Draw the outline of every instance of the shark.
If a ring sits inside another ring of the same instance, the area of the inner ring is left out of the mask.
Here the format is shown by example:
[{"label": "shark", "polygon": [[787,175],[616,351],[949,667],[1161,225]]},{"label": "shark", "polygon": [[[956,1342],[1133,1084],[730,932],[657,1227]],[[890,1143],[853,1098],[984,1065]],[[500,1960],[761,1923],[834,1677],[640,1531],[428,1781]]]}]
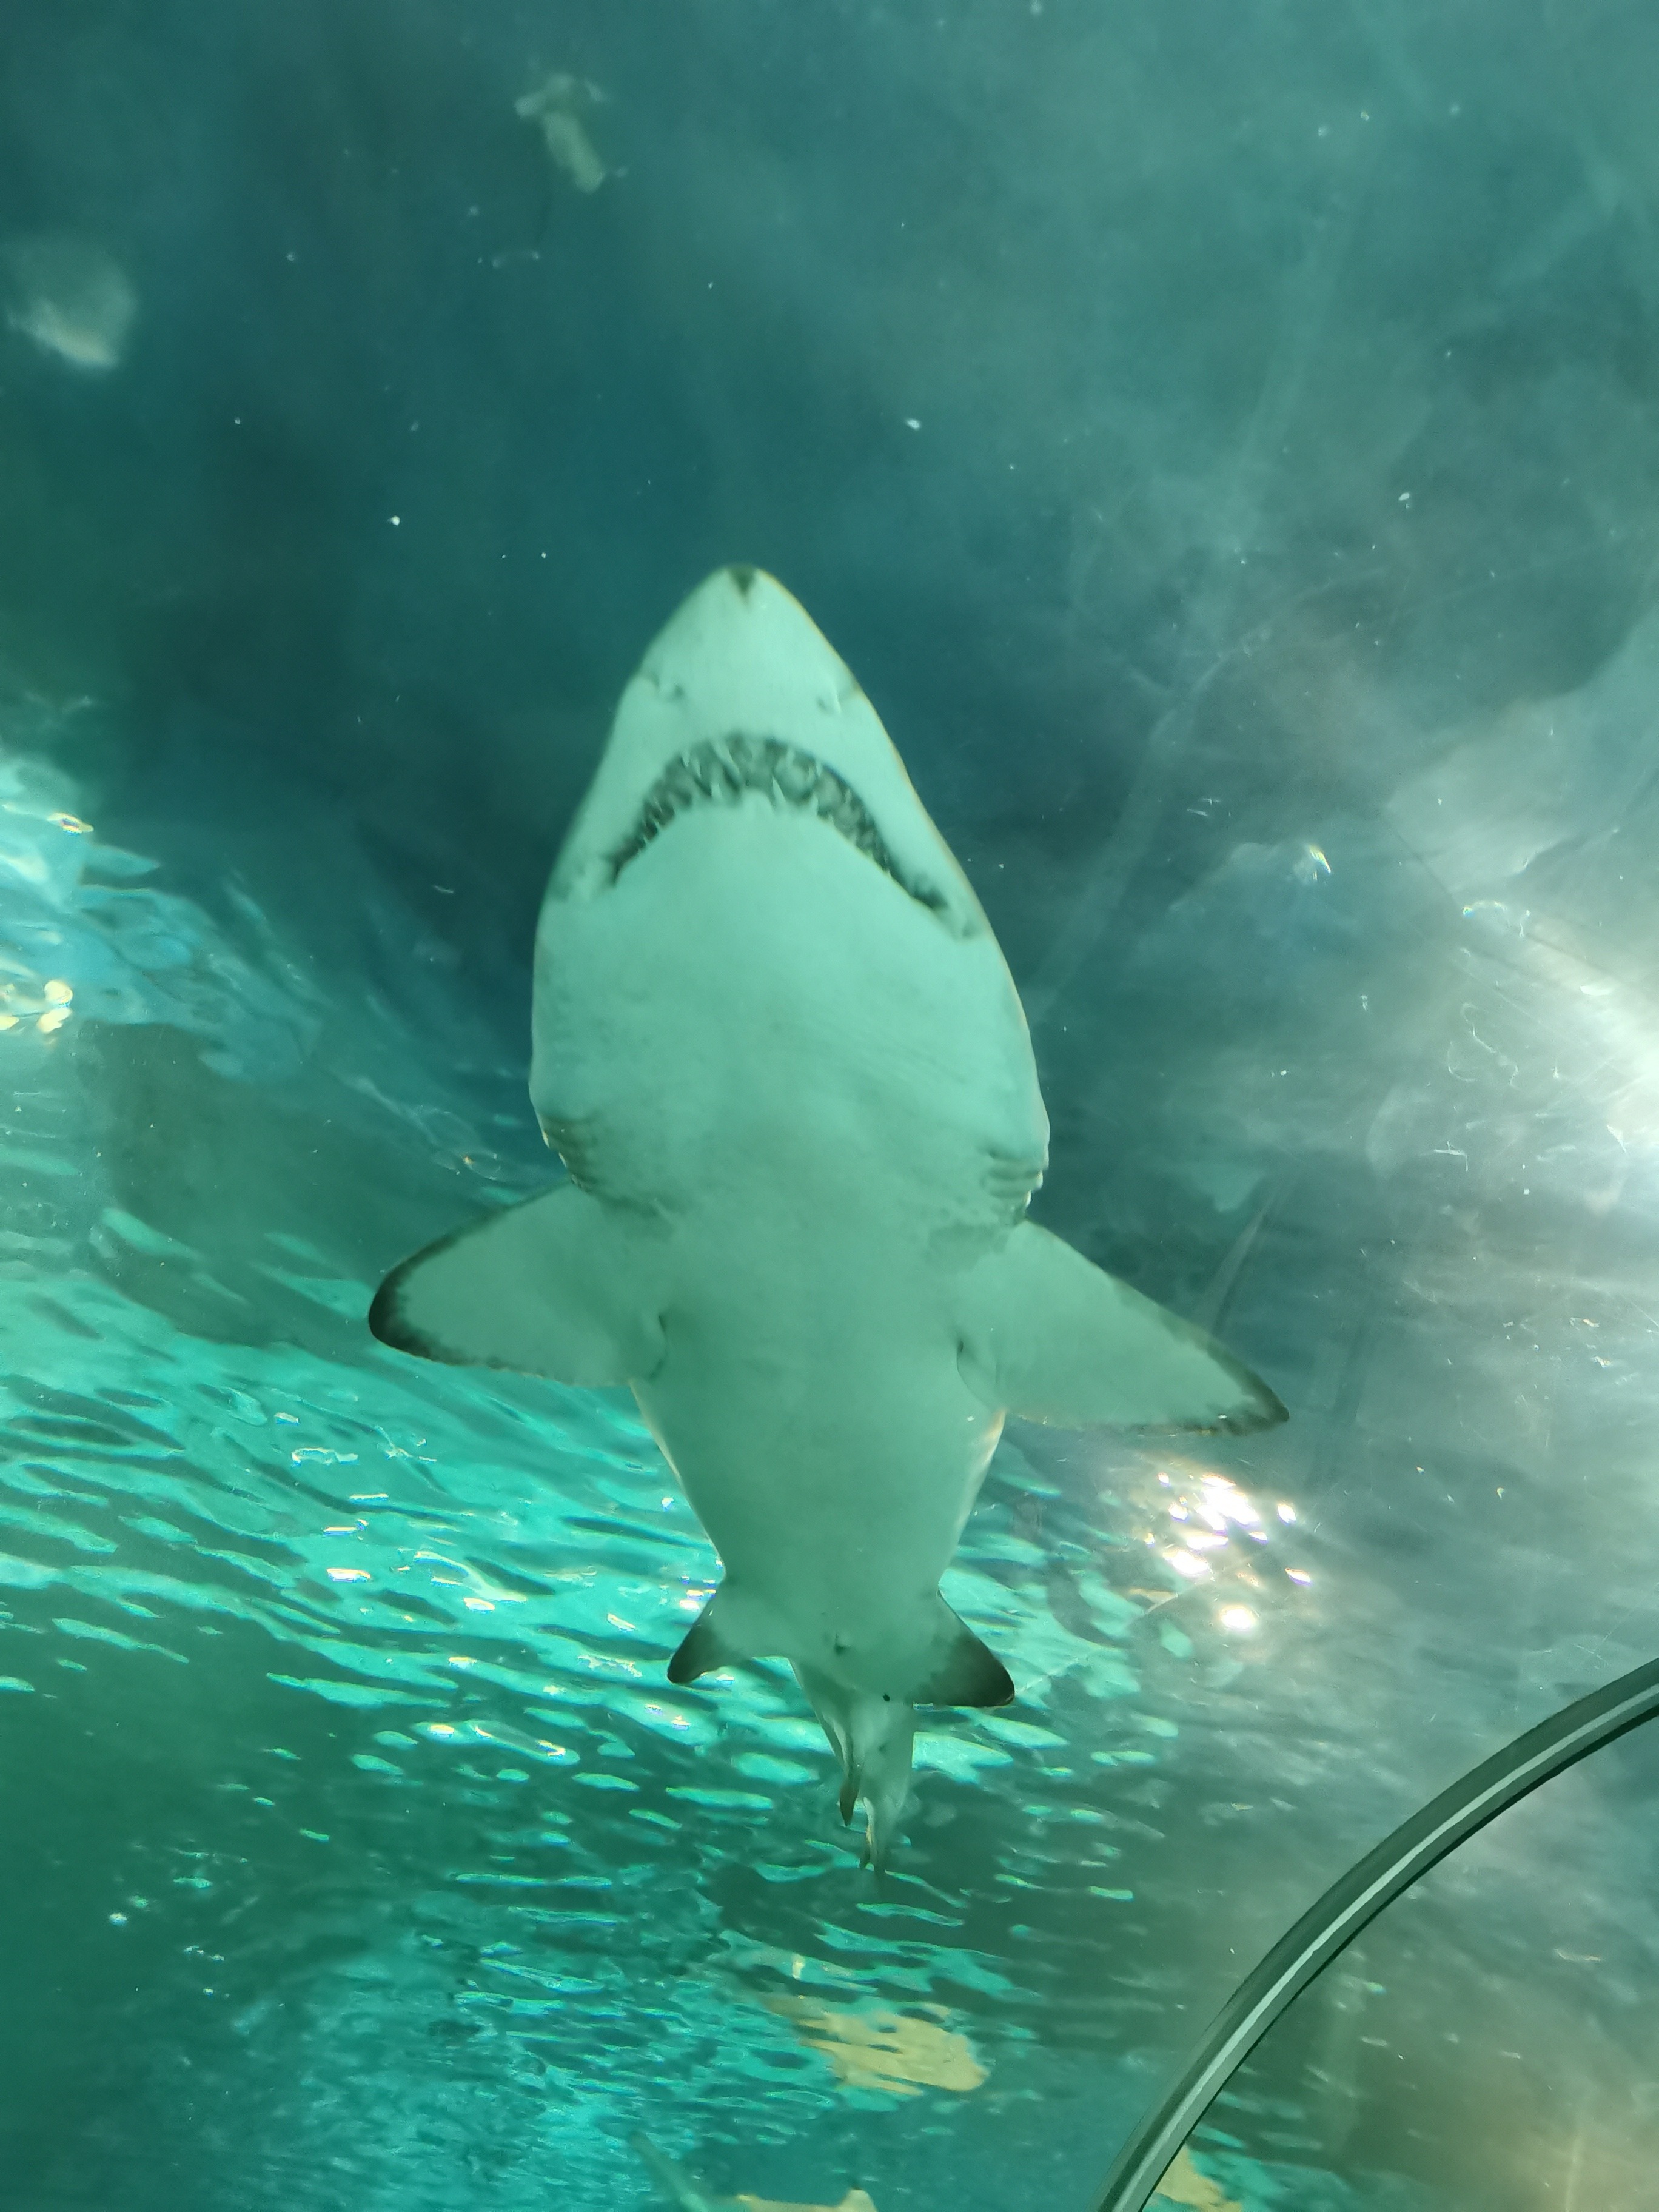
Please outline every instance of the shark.
[{"label": "shark", "polygon": [[683,2167],[665,2156],[643,2134],[635,2134],[629,2142],[677,2212],[877,2212],[872,2200],[862,2188],[851,2188],[836,2207],[758,2198],[745,2192],[734,2197],[715,2196],[702,2190]]},{"label": "shark", "polygon": [[1201,1330],[1109,1273],[1027,1215],[1048,1163],[1048,1126],[1021,1000],[981,904],[916,793],[873,707],[842,659],[782,584],[755,568],[732,565],[708,577],[674,613],[624,690],[595,773],[556,857],[537,926],[532,980],[530,1101],[565,1178],[404,1260],[379,1288],[368,1319],[378,1338],[405,1353],[596,1387],[627,1385],[720,1559],[723,1578],[667,1665],[676,1685],[764,1656],[787,1660],[840,1761],[842,1820],[863,1807],[866,1859],[885,1860],[906,1803],[918,1707],[997,1707],[1015,1695],[1008,1668],[946,1604],[939,1589],[1008,1414],[1051,1425],[1246,1432],[1285,1418],[1272,1389]]}]

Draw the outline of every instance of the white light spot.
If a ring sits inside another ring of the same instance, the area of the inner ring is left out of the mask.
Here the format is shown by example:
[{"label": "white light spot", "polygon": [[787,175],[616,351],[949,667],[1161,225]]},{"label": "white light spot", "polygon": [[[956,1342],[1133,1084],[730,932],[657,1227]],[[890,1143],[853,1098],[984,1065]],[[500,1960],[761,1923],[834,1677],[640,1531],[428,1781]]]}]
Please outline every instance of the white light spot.
[{"label": "white light spot", "polygon": [[1254,1632],[1258,1626],[1257,1615],[1249,1607],[1242,1605],[1231,1605],[1222,1607],[1218,1615],[1218,1621],[1223,1629],[1231,1633],[1249,1633]]}]

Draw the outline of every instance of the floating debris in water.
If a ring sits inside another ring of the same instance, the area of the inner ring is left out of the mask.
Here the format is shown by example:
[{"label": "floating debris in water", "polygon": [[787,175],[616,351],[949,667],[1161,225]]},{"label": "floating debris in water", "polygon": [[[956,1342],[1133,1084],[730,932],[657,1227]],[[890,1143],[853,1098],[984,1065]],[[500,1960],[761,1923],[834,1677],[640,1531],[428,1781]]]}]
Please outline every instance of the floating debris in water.
[{"label": "floating debris in water", "polygon": [[1330,877],[1331,872],[1330,864],[1322,848],[1309,842],[1302,846],[1291,868],[1291,872],[1296,880],[1304,884],[1314,884],[1322,877]]},{"label": "floating debris in water", "polygon": [[606,96],[596,85],[564,72],[554,72],[514,103],[517,114],[538,125],[554,165],[581,194],[592,195],[613,172],[594,146],[583,117],[593,108],[606,103]]},{"label": "floating debris in water", "polygon": [[9,284],[8,323],[40,349],[77,369],[96,373],[112,371],[123,359],[138,304],[135,289],[118,263],[102,247],[70,236],[40,235],[12,241],[0,253]]}]

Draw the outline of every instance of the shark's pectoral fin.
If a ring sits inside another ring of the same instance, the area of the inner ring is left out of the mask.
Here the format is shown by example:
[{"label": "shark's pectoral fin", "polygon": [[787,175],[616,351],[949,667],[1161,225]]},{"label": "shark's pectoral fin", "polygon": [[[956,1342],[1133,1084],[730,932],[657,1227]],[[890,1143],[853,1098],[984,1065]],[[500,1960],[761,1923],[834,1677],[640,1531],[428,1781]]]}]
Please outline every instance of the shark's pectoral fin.
[{"label": "shark's pectoral fin", "polygon": [[942,1618],[934,1662],[911,1695],[913,1703],[921,1705],[955,1705],[980,1708],[995,1707],[1012,1702],[1016,1693],[1012,1680],[1004,1665],[940,1597],[938,1607]]},{"label": "shark's pectoral fin", "polygon": [[392,1347],[449,1364],[488,1365],[596,1388],[650,1376],[662,1358],[662,1338],[634,1241],[608,1218],[599,1200],[568,1183],[469,1225],[402,1262],[380,1285],[368,1317],[374,1334]]},{"label": "shark's pectoral fin", "polygon": [[1246,1432],[1285,1419],[1285,1409],[1273,1392],[1205,1333],[1099,1269],[1061,1240],[1029,1222],[1017,1227],[1000,1252],[981,1261],[967,1277],[959,1324],[959,1369],[969,1389],[988,1407],[1060,1426],[1148,1426]]}]

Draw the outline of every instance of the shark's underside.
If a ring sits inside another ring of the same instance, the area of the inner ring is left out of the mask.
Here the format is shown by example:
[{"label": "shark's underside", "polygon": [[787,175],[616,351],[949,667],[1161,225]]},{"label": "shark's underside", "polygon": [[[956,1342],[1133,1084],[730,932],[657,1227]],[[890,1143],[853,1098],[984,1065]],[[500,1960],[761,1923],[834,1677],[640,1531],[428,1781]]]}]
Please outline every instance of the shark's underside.
[{"label": "shark's underside", "polygon": [[756,570],[722,570],[677,613],[625,692],[604,756],[555,868],[537,934],[532,1101],[569,1179],[408,1260],[381,1286],[370,1321],[384,1341],[426,1357],[514,1369],[576,1384],[629,1384],[723,1560],[724,1581],[669,1665],[677,1682],[753,1656],[787,1658],[842,1759],[843,1814],[862,1799],[878,1856],[902,1809],[917,1705],[998,1705],[1014,1694],[1006,1669],[946,1607],[938,1590],[1007,1412],[1056,1424],[1243,1430],[1284,1418],[1273,1394],[1211,1340],[1024,1218],[1046,1164],[1048,1129],[1020,1003],[988,921],[861,691],[795,601]]}]

